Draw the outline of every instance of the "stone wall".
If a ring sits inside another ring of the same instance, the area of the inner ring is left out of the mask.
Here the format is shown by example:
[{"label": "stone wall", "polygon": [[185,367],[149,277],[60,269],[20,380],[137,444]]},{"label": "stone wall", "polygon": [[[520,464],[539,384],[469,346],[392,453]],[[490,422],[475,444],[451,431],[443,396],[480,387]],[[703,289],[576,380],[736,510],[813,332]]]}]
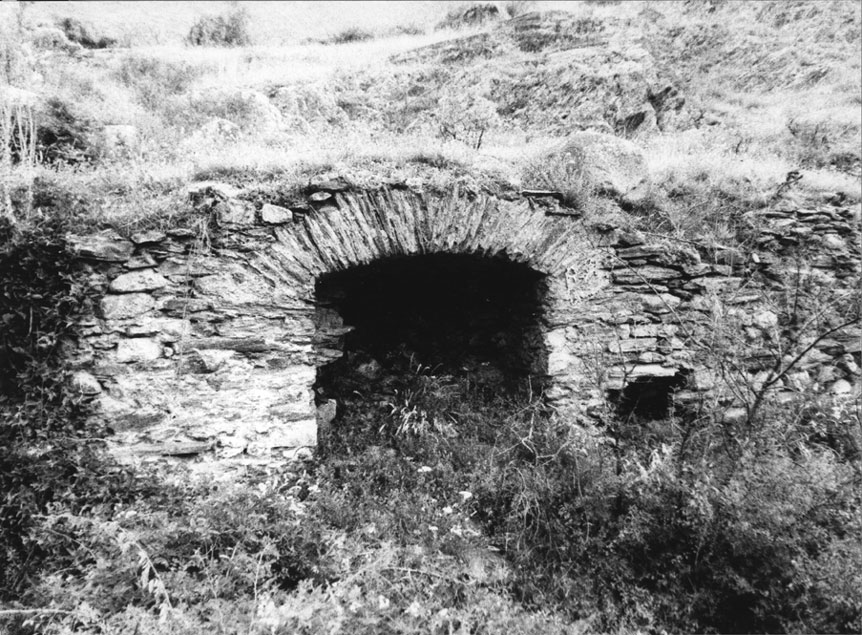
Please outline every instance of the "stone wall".
[{"label": "stone wall", "polygon": [[[807,266],[826,272],[837,293],[859,275],[859,213],[837,206],[810,212],[774,209],[748,218],[761,247],[746,254],[731,249],[715,251],[705,263],[699,249],[620,228],[591,224],[547,197],[463,192],[430,193],[397,184],[368,189],[351,188],[341,181],[317,181],[285,207],[249,202],[241,191],[219,183],[198,183],[188,192],[198,212],[192,228],[139,232],[126,239],[112,230],[69,238],[69,244],[92,271],[91,282],[103,292],[98,314],[84,324],[74,363],[76,387],[97,401],[96,413],[114,430],[113,447],[122,456],[202,455],[209,459],[288,457],[316,443],[317,417],[313,391],[317,368],[341,356],[340,339],[348,328],[337,313],[316,304],[315,283],[322,275],[393,256],[446,253],[508,258],[547,276],[542,320],[546,397],[565,416],[581,417],[610,390],[621,390],[632,383],[673,380],[679,402],[696,400],[716,388],[708,366],[694,344],[711,328],[716,298],[730,297],[752,326],[772,324],[764,294],[769,280],[784,280],[799,243],[819,238],[822,250]],[[812,348],[815,366],[806,367],[813,379],[839,390],[859,379],[859,336],[851,329]]]}]

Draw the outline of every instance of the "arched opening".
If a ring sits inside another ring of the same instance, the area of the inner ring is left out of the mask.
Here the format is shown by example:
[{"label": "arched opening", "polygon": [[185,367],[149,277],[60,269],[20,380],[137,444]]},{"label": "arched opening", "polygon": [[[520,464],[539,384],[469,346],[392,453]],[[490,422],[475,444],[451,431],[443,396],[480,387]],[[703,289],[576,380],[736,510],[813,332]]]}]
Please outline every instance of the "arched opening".
[{"label": "arched opening", "polygon": [[436,379],[435,390],[445,383],[450,391],[469,389],[472,395],[491,397],[527,390],[538,393],[546,368],[547,354],[541,325],[545,292],[543,275],[525,265],[498,258],[448,254],[430,254],[387,259],[322,276],[315,287],[319,318],[317,346],[330,351],[330,359],[341,353],[337,359],[320,367],[315,387],[318,403],[338,412],[339,419],[370,404],[395,404],[416,386],[410,382],[418,376]]}]

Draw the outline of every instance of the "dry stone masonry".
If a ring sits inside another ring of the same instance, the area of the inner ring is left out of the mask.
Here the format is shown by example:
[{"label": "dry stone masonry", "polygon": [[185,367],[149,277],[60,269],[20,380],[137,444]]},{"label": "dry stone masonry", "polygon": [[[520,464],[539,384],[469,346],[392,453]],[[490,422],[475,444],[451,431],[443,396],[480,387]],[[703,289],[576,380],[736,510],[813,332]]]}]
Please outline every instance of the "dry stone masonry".
[{"label": "dry stone masonry", "polygon": [[[746,220],[759,246],[748,254],[731,248],[711,252],[708,263],[694,245],[672,245],[666,239],[561,213],[554,197],[459,190],[428,191],[398,182],[360,188],[334,175],[313,179],[301,193],[278,204],[247,201],[242,191],[222,183],[197,183],[188,191],[198,213],[190,228],[142,231],[125,238],[113,230],[68,238],[71,247],[91,271],[91,282],[103,292],[98,311],[82,326],[73,381],[78,391],[95,399],[95,413],[113,428],[115,452],[128,456],[202,456],[209,460],[273,460],[315,445],[319,418],[326,424],[338,404],[316,405],[314,387],[319,370],[343,355],[343,337],[351,330],[336,310],[316,296],[315,285],[324,275],[394,258],[446,253],[515,262],[541,275],[537,315],[540,345],[532,349],[532,370],[549,403],[575,423],[592,412],[609,392],[619,394],[638,386],[683,405],[716,393],[716,377],[697,342],[712,328],[717,298],[739,314],[753,337],[765,337],[777,318],[764,301],[764,290],[793,276],[800,243],[817,250],[803,265],[838,293],[860,275],[859,211],[834,202],[812,211],[777,207],[749,214]],[[817,344],[800,367],[808,382],[835,392],[847,392],[859,381],[860,337],[858,327]],[[785,391],[800,389],[788,378]]]}]

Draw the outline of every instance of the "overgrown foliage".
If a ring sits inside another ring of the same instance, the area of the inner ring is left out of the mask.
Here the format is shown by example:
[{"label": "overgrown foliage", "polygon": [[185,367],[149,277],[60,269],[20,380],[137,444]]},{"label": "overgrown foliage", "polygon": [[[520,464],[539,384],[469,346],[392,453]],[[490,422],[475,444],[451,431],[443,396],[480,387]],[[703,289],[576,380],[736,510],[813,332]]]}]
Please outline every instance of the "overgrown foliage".
[{"label": "overgrown foliage", "polygon": [[122,83],[134,90],[142,104],[150,108],[164,108],[166,100],[188,91],[193,83],[202,75],[202,69],[184,61],[167,61],[156,58],[136,55],[130,55],[122,58],[117,74]]},{"label": "overgrown foliage", "polygon": [[249,13],[243,8],[238,8],[221,15],[203,16],[197,20],[188,33],[186,41],[190,46],[225,46],[230,47],[251,45],[251,37],[249,29]]},{"label": "overgrown foliage", "polygon": [[[501,20],[501,13],[499,8],[496,3],[484,2],[471,3],[457,4],[450,9],[444,19],[436,25],[435,29],[457,29],[482,25],[492,21]],[[514,6],[520,3],[510,3]]]},{"label": "overgrown foliage", "polygon": [[465,143],[477,151],[481,148],[486,133],[500,125],[501,120],[497,112],[495,104],[484,96],[477,88],[463,92],[449,91],[441,97],[435,116],[438,123],[440,136]]},{"label": "overgrown foliage", "polygon": [[117,40],[112,37],[104,35],[97,35],[93,33],[93,28],[85,24],[79,20],[71,17],[66,17],[59,21],[58,25],[68,40],[78,44],[87,49],[103,49],[112,47],[117,44]]},{"label": "overgrown foliage", "polygon": [[386,400],[372,393],[356,395],[330,430],[324,460],[260,474],[247,485],[125,490],[87,513],[57,505],[42,517],[40,545],[60,565],[85,572],[83,577],[42,575],[22,595],[29,603],[61,611],[35,620],[48,632],[187,632],[313,633],[336,624],[342,633],[403,632],[612,632],[653,629],[705,632],[857,632],[862,618],[858,589],[862,560],[857,538],[862,527],[860,459],[837,453],[820,440],[825,416],[838,426],[861,425],[854,409],[833,410],[828,401],[811,405],[801,417],[783,407],[766,408],[748,428],[733,430],[708,413],[650,421],[623,418],[609,403],[605,421],[596,427],[572,427],[526,396],[505,399],[484,392],[472,382],[418,367]]},{"label": "overgrown foliage", "polygon": [[102,466],[85,438],[100,432],[84,428],[85,400],[70,387],[65,355],[79,321],[89,310],[90,293],[85,274],[64,247],[61,235],[67,224],[49,221],[28,224],[23,230],[4,222],[0,239],[0,335],[0,465],[0,482],[4,496],[0,504],[0,551],[3,555],[3,565],[0,569],[0,598],[15,598],[47,556],[35,542],[36,517],[58,500],[71,509],[83,509],[113,497],[117,484],[110,479],[103,479]]}]

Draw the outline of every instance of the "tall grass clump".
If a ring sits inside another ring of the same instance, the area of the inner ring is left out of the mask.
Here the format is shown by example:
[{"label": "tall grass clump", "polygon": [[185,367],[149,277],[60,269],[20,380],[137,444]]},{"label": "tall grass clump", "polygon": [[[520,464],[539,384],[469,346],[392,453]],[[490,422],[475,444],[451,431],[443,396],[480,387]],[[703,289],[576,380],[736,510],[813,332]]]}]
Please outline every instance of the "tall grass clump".
[{"label": "tall grass clump", "polygon": [[194,46],[219,46],[230,47],[251,45],[252,41],[249,29],[250,17],[247,10],[243,8],[237,8],[227,13],[220,15],[201,16],[191,28],[186,38],[187,44]]},{"label": "tall grass clump", "polygon": [[559,194],[563,204],[570,208],[583,210],[588,209],[595,195],[596,188],[581,150],[573,152],[567,152],[561,155],[557,154],[535,158],[527,163],[523,169],[521,176],[523,187],[527,189],[545,190]]},{"label": "tall grass clump", "polygon": [[29,215],[32,208],[33,194],[33,176],[37,161],[36,149],[37,143],[37,136],[35,104],[28,100],[20,97],[24,92],[16,93],[7,90],[7,94],[0,94],[0,176],[2,191],[2,216],[14,222],[14,213],[12,197],[13,170],[25,171],[26,193],[26,201],[24,207],[25,215]]}]

